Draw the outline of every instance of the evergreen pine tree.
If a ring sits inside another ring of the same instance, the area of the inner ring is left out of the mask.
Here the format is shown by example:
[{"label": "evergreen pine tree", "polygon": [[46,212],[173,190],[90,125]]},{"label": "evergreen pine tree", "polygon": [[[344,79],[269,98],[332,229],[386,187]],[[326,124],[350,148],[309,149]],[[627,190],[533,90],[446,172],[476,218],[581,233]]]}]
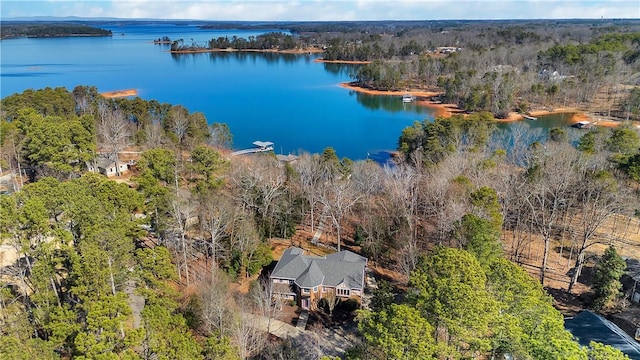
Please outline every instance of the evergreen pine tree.
[{"label": "evergreen pine tree", "polygon": [[593,306],[598,309],[608,307],[619,296],[622,285],[620,279],[626,268],[626,264],[623,259],[619,256],[614,246],[610,246],[604,253],[602,257],[596,266],[592,285],[594,293]]}]

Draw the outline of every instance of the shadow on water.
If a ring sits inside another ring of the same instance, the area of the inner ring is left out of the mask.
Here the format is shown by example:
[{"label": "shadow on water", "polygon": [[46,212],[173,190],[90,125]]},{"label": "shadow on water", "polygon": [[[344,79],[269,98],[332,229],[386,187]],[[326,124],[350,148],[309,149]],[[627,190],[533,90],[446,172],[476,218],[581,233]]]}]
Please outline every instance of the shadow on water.
[{"label": "shadow on water", "polygon": [[547,133],[549,129],[556,127],[563,128],[570,128],[573,123],[573,119],[576,113],[559,113],[557,114],[553,114],[541,116],[538,117],[537,120],[522,120],[517,122],[509,123],[499,123],[498,128],[504,129],[508,129],[515,124],[521,124],[531,129],[541,129],[545,133]]},{"label": "shadow on water", "polygon": [[410,103],[404,103],[401,96],[382,96],[370,95],[353,91],[349,91],[352,97],[355,93],[358,103],[371,110],[385,110],[391,112],[404,112],[409,111],[415,113],[428,115],[434,113],[433,109],[423,106],[418,105],[414,102]]},{"label": "shadow on water", "polygon": [[586,128],[580,129],[573,126],[575,122],[574,119],[576,113],[557,113],[538,117],[537,120],[524,120],[508,123],[499,123],[497,128],[510,131],[515,127],[523,127],[527,129],[531,132],[536,132],[540,134],[541,138],[540,140],[544,141],[548,137],[550,129],[555,128],[564,129],[567,136],[570,142],[574,142],[587,132],[590,130]]},{"label": "shadow on water", "polygon": [[382,150],[382,151],[367,153],[367,160],[371,160],[377,163],[382,166],[394,166],[394,162],[393,159],[392,154],[390,151]]},{"label": "shadow on water", "polygon": [[350,77],[355,74],[356,74],[358,69],[361,65],[355,64],[328,63],[323,63],[324,69],[328,72],[332,74],[346,77]]},{"label": "shadow on water", "polygon": [[179,63],[182,63],[191,58],[201,56],[207,56],[212,63],[216,63],[222,61],[226,63],[233,61],[241,64],[254,63],[258,60],[263,60],[269,64],[275,64],[281,62],[288,64],[291,64],[297,62],[301,56],[308,58],[308,56],[304,54],[290,54],[286,53],[264,52],[242,51],[220,51],[216,52],[184,53],[171,53],[173,60]]}]

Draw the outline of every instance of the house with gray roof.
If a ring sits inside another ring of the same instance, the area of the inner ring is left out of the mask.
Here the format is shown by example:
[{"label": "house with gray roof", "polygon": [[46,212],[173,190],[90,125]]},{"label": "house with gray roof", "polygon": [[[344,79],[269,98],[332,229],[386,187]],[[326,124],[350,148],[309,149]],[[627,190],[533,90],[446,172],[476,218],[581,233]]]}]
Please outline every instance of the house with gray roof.
[{"label": "house with gray roof", "polygon": [[97,155],[93,162],[86,162],[87,171],[92,172],[98,172],[109,177],[117,176],[117,175],[125,173],[129,171],[129,166],[134,163],[131,161],[115,161],[109,157],[102,155]]},{"label": "house with gray roof", "polygon": [[361,301],[364,291],[366,258],[346,250],[320,257],[316,256],[304,255],[304,251],[299,248],[293,247],[286,250],[276,265],[270,276],[273,286],[273,294],[282,298],[294,300],[304,309],[310,309],[322,298],[332,296],[342,299],[352,298]]}]

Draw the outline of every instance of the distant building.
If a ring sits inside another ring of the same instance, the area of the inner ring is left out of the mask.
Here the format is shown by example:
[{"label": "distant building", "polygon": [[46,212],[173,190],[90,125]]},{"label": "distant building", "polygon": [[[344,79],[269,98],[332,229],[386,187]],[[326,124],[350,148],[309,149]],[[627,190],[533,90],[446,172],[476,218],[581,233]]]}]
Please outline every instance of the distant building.
[{"label": "distant building", "polygon": [[449,54],[462,51],[462,48],[456,47],[437,47],[436,49],[436,53],[445,54]]},{"label": "distant building", "polygon": [[567,77],[566,76],[559,73],[558,71],[554,70],[543,69],[543,70],[539,72],[539,77],[543,80],[552,81],[550,82],[555,82],[563,80]]},{"label": "distant building", "polygon": [[511,65],[507,65],[499,64],[501,65],[496,65],[491,68],[492,72],[502,73],[506,73],[511,72],[520,73],[520,69]]},{"label": "distant building", "polygon": [[368,259],[346,250],[321,257],[304,255],[304,251],[299,248],[293,247],[286,250],[270,275],[274,295],[284,299],[294,300],[304,309],[311,309],[322,297],[333,296],[344,299],[355,299],[361,303],[365,284],[365,269]]},{"label": "distant building", "polygon": [[286,155],[279,154],[275,157],[282,163],[295,163],[298,159],[299,157],[295,155],[292,154]]}]

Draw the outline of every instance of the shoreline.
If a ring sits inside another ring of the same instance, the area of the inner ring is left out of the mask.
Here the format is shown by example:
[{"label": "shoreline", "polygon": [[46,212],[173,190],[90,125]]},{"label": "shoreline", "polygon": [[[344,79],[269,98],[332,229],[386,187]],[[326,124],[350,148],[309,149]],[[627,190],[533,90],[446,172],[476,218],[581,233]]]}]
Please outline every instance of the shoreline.
[{"label": "shoreline", "polygon": [[436,117],[450,117],[455,114],[465,113],[460,109],[454,104],[448,104],[430,100],[433,96],[438,96],[442,93],[438,92],[428,91],[416,89],[412,89],[405,91],[379,90],[368,89],[357,86],[349,82],[344,82],[339,84],[340,87],[369,95],[384,96],[402,96],[405,94],[409,94],[416,97],[416,104],[436,110]]},{"label": "shoreline", "polygon": [[204,53],[227,52],[249,52],[268,53],[291,54],[298,54],[300,55],[325,52],[324,50],[316,48],[296,49],[287,49],[283,50],[275,49],[246,49],[224,48],[216,48],[212,49],[204,48],[202,49],[174,50],[168,50],[172,54],[191,54]]},{"label": "shoreline", "polygon": [[[436,110],[435,117],[450,117],[456,114],[465,114],[465,111],[461,109],[455,104],[448,104],[428,99],[441,94],[441,92],[433,92],[416,89],[411,89],[406,91],[378,90],[364,88],[354,85],[350,82],[344,82],[339,84],[340,87],[362,93],[379,96],[401,96],[405,94],[409,94],[416,97],[416,104]],[[567,108],[557,108],[550,110],[533,110],[529,112],[530,116],[535,117],[560,114],[573,114],[569,120],[569,124],[573,125],[581,121],[589,121],[594,125],[606,127],[616,127],[623,123],[612,120],[607,120],[595,119],[587,114],[584,110],[569,107]],[[522,114],[514,112],[510,112],[507,118],[503,119],[494,118],[497,122],[506,123],[525,120]]]},{"label": "shoreline", "polygon": [[99,94],[106,98],[120,98],[125,97],[138,96],[138,92],[137,89],[126,89],[122,90],[118,90],[112,91],[102,92]]},{"label": "shoreline", "polygon": [[372,62],[370,61],[350,60],[326,60],[323,58],[319,58],[314,60],[314,62],[323,63],[343,64],[347,64],[362,65],[369,64]]}]

